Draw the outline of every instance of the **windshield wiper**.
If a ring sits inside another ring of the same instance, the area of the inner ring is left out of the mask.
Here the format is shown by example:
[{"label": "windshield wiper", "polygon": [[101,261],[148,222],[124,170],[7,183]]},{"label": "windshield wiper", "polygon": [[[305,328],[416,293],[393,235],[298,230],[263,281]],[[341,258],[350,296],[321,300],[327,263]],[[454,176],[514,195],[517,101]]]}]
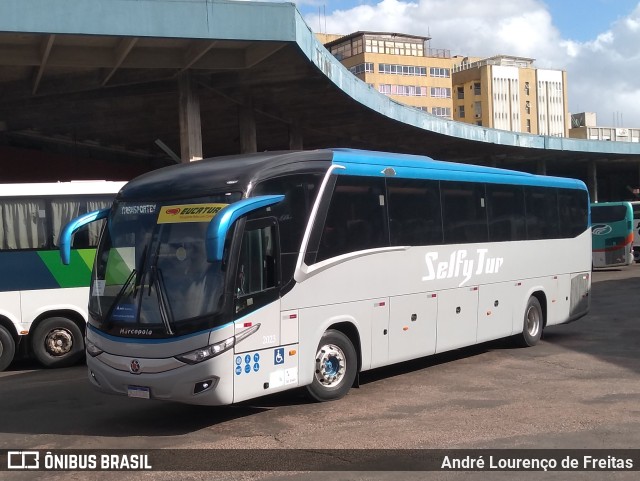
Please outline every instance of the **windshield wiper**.
[{"label": "windshield wiper", "polygon": [[[128,289],[131,284],[133,279],[137,277],[136,274],[136,269],[134,268],[131,272],[114,299],[105,318],[110,319],[113,311],[123,297],[125,293]],[[135,284],[134,286],[134,296],[135,294]]]},{"label": "windshield wiper", "polygon": [[155,285],[158,298],[160,315],[167,334],[173,335],[174,333],[171,326],[173,321],[171,309],[166,296],[166,291],[162,271],[153,264],[150,269],[152,278],[151,282]]},{"label": "windshield wiper", "polygon": [[160,248],[160,239],[161,233],[159,233],[157,244],[149,270],[149,279],[148,296],[151,295],[152,286],[155,287],[158,299],[158,305],[161,319],[167,334],[173,335],[172,322],[173,322],[171,309],[167,299],[164,281],[161,270],[157,266]]}]

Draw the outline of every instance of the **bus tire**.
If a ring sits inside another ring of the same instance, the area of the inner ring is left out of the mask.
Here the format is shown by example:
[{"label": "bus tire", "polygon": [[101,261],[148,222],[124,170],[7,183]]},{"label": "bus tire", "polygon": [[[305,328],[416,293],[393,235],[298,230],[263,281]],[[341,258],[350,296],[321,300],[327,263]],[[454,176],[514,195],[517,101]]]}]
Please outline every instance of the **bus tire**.
[{"label": "bus tire", "polygon": [[34,333],[32,344],[33,351],[36,358],[42,365],[49,368],[66,367],[75,363],[83,357],[84,353],[84,342],[83,335],[79,327],[72,320],[62,317],[53,317],[44,320],[38,325]]},{"label": "bus tire", "polygon": [[540,340],[543,328],[543,312],[539,301],[535,296],[531,296],[528,301],[527,306],[524,313],[523,326],[522,332],[518,338],[519,343],[524,347],[530,347],[536,345]]},{"label": "bus tire", "polygon": [[315,362],[315,369],[313,381],[307,388],[309,394],[312,399],[320,402],[340,399],[345,396],[353,384],[357,373],[357,355],[352,343],[346,335],[339,331],[330,329],[323,334],[318,347]]},{"label": "bus tire", "polygon": [[4,370],[10,365],[14,358],[15,352],[15,341],[13,337],[9,331],[1,325],[0,327],[0,371]]}]

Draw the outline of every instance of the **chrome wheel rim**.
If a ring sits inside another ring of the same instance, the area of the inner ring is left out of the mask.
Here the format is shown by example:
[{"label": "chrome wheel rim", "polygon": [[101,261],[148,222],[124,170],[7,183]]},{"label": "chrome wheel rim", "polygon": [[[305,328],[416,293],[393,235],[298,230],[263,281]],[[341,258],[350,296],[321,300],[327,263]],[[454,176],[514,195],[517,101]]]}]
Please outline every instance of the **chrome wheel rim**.
[{"label": "chrome wheel rim", "polygon": [[530,306],[527,311],[526,318],[526,327],[528,334],[532,337],[536,337],[539,332],[541,324],[541,317],[539,311],[534,306]]},{"label": "chrome wheel rim", "polygon": [[315,376],[317,380],[322,386],[329,387],[336,387],[344,380],[346,372],[346,358],[341,348],[333,344],[327,344],[319,348],[316,357],[316,365]]}]

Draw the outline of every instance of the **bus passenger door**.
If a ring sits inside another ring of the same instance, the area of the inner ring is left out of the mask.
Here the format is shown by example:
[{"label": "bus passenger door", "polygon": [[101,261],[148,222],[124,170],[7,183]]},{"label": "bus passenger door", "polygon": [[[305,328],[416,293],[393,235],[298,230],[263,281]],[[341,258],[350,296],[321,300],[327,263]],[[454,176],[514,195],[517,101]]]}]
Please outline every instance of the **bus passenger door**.
[{"label": "bus passenger door", "polygon": [[389,361],[389,303],[388,298],[381,298],[372,300],[371,321],[371,368],[374,368],[386,365]]},{"label": "bus passenger door", "polygon": [[479,287],[478,327],[477,340],[478,343],[505,337],[510,336],[512,332],[513,302],[516,292],[516,288],[514,282],[508,282],[504,283],[490,284]]},{"label": "bus passenger door", "polygon": [[420,293],[393,297],[390,300],[389,343],[389,363],[393,363],[434,354],[436,345],[436,323],[438,307],[436,294]]},{"label": "bus passenger door", "polygon": [[477,335],[478,286],[456,288],[438,292],[438,309],[437,332],[436,352],[442,352],[471,345],[476,343]]}]

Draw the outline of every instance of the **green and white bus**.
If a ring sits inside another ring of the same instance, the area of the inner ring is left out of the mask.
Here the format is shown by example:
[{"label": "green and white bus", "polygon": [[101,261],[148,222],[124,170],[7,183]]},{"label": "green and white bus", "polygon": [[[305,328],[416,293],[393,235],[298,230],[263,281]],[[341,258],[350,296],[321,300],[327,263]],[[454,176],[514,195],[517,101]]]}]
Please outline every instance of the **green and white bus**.
[{"label": "green and white bus", "polygon": [[525,346],[536,345],[545,326],[570,322],[588,312],[591,280],[591,234],[589,226],[589,197],[585,184],[577,180],[541,176],[493,168],[436,161],[426,157],[342,149],[249,154],[204,160],[154,171],[132,180],[119,192],[113,207],[75,220],[65,228],[60,254],[68,261],[68,239],[76,229],[97,219],[108,219],[99,243],[91,284],[87,341],[88,379],[100,391],[133,397],[209,405],[225,405],[296,387],[306,387],[312,398],[322,401],[344,397],[362,371],[513,335]]},{"label": "green and white bus", "polygon": [[84,335],[87,316],[88,288],[99,231],[99,225],[92,225],[75,235],[69,266],[62,265],[59,258],[59,232],[65,224],[80,214],[109,206],[124,182],[94,181],[22,184],[0,184],[0,370],[4,370],[13,360],[16,354],[33,355],[45,366],[52,367],[69,365],[84,355]]},{"label": "green and white bus", "polygon": [[603,268],[629,265],[633,263],[633,251],[634,233],[633,226],[634,220],[632,207],[630,202],[606,202],[591,204],[592,235],[593,253],[593,268]]}]

